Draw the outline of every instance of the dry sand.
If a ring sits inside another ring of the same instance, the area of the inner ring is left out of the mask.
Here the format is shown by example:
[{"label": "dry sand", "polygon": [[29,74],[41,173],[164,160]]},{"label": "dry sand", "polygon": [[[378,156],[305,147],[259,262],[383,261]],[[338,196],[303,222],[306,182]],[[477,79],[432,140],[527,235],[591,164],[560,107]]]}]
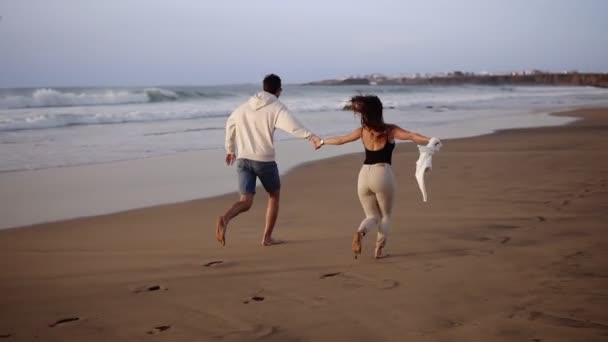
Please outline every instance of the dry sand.
[{"label": "dry sand", "polygon": [[386,251],[392,256],[381,260],[373,260],[373,238],[365,237],[362,257],[355,261],[350,250],[351,237],[363,215],[356,194],[356,177],[363,157],[359,154],[306,164],[283,177],[282,207],[275,236],[288,242],[272,247],[260,247],[266,198],[260,193],[251,211],[235,219],[229,227],[227,247],[221,248],[214,238],[214,220],[235,198],[235,194],[120,213],[0,231],[0,340],[10,341],[366,341],[608,341],[608,141],[608,109],[593,109],[567,113],[585,118],[567,126],[502,131],[488,136],[445,141],[444,148],[435,158],[428,186],[430,202],[423,204],[413,176],[417,152],[412,144],[397,146],[393,164],[399,187],[394,222]]}]

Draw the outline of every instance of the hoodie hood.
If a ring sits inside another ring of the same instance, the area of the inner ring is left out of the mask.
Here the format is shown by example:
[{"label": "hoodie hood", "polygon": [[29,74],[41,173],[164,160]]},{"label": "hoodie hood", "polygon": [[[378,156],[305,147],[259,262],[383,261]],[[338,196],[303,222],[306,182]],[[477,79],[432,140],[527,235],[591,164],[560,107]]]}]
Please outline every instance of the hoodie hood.
[{"label": "hoodie hood", "polygon": [[251,97],[248,101],[249,106],[253,109],[257,110],[264,107],[277,101],[278,99],[276,96],[270,93],[263,91],[262,91]]}]

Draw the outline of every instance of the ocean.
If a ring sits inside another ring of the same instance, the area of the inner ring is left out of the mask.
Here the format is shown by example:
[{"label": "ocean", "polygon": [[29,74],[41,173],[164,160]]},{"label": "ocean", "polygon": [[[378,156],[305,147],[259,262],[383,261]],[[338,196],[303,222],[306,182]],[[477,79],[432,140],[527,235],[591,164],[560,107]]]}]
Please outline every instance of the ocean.
[{"label": "ocean", "polygon": [[[259,85],[225,85],[227,86],[149,87],[119,88],[115,87],[0,89],[0,172],[41,169],[129,160],[168,155],[180,152],[215,149],[223,149],[225,121],[233,109],[259,90]],[[321,137],[346,133],[358,126],[359,120],[352,112],[341,110],[347,99],[356,94],[377,94],[385,104],[385,121],[395,123],[406,129],[432,135],[441,132],[449,137],[470,136],[501,128],[522,127],[543,124],[538,122],[529,122],[520,114],[536,112],[548,112],[586,106],[608,105],[608,89],[585,87],[527,86],[321,86],[285,85],[281,100],[304,125]],[[293,138],[283,133],[277,133],[276,140],[287,140]]]}]

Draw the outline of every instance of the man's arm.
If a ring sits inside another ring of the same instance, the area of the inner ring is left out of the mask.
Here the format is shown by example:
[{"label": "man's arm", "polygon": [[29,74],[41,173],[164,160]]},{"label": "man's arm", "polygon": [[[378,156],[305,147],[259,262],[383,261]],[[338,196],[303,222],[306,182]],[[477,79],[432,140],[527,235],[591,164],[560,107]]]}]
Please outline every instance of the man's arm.
[{"label": "man's arm", "polygon": [[278,114],[276,122],[275,127],[280,129],[292,135],[297,137],[306,139],[311,140],[315,135],[307,129],[294,117],[285,109],[281,109]]},{"label": "man's arm", "polygon": [[292,135],[297,137],[302,138],[309,140],[314,148],[317,149],[319,148],[321,139],[316,135],[311,132],[307,129],[294,117],[289,113],[289,111],[284,108],[279,111],[275,125],[275,127],[280,129]]},{"label": "man's arm", "polygon": [[229,117],[226,124],[225,145],[226,153],[227,153],[225,161],[227,165],[231,165],[234,161],[236,159],[235,154],[235,150],[234,146],[235,144],[236,126],[235,117],[234,119],[235,111]]}]

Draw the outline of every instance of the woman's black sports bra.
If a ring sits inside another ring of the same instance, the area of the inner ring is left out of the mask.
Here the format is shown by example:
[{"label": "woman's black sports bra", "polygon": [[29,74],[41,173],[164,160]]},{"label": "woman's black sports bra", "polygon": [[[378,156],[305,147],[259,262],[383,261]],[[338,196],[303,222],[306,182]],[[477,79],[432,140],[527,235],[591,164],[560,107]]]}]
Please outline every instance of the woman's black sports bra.
[{"label": "woman's black sports bra", "polygon": [[392,160],[392,153],[395,146],[395,142],[388,142],[388,136],[383,148],[379,150],[368,150],[363,143],[365,150],[365,156],[364,165],[371,165],[380,163],[384,163],[391,164]]}]

